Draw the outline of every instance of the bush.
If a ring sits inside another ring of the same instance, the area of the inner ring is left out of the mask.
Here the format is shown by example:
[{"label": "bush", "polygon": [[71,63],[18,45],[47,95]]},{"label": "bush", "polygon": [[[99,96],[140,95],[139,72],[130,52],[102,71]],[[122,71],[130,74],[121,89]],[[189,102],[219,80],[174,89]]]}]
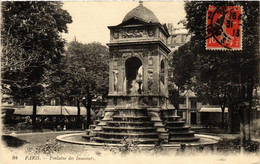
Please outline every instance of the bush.
[{"label": "bush", "polygon": [[[241,146],[240,142],[240,138],[235,138],[237,139],[223,139],[219,141],[217,145],[217,149],[221,151],[236,151],[238,152],[240,150]],[[259,149],[259,144],[258,142],[250,141],[246,141],[245,144],[244,149],[245,147],[245,151],[252,152],[257,152]]]},{"label": "bush", "polygon": [[119,148],[119,150],[122,154],[126,154],[127,153],[140,151],[140,149],[137,145],[139,144],[137,143],[132,140],[128,138],[124,138],[122,142],[121,142],[123,146]]},{"label": "bush", "polygon": [[35,154],[45,154],[49,155],[53,153],[58,152],[63,148],[63,146],[57,142],[53,143],[48,143],[37,146],[36,149]]}]

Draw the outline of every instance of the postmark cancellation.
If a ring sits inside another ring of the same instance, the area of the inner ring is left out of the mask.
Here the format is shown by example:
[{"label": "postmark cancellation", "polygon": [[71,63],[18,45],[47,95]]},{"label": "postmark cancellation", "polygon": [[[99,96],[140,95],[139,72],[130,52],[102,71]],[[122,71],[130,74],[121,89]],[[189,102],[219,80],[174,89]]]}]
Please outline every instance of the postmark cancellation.
[{"label": "postmark cancellation", "polygon": [[242,41],[243,37],[242,28],[242,16],[243,8],[240,6],[209,6],[206,14],[206,50],[238,50],[242,50]]}]

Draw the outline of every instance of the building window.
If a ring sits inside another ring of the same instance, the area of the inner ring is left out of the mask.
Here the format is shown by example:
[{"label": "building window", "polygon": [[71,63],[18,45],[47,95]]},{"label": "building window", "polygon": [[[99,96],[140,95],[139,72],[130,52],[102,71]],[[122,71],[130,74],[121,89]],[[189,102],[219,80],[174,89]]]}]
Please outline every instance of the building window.
[{"label": "building window", "polygon": [[191,109],[196,109],[197,107],[197,102],[195,100],[191,100]]}]

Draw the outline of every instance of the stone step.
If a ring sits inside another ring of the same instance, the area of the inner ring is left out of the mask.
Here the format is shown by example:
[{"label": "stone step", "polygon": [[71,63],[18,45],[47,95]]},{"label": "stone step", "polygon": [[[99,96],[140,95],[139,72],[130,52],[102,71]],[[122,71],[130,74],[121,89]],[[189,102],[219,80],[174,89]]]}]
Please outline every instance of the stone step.
[{"label": "stone step", "polygon": [[92,130],[95,129],[96,125],[91,125],[88,127]]},{"label": "stone step", "polygon": [[147,122],[151,121],[151,118],[148,116],[114,116],[112,117],[114,121],[126,121],[135,122],[133,121],[140,122]]},{"label": "stone step", "polygon": [[98,137],[107,138],[119,138],[121,139],[126,137],[129,138],[156,138],[158,137],[158,133],[156,132],[151,133],[149,132],[105,132],[101,131],[103,132],[98,132],[97,135]]},{"label": "stone step", "polygon": [[90,137],[94,136],[92,135],[82,135],[82,138],[86,139],[90,139]]},{"label": "stone step", "polygon": [[119,123],[126,124],[149,124],[154,122],[141,122],[137,121],[139,122],[135,121],[137,122],[122,121],[107,121],[107,123],[117,123],[121,124]]},{"label": "stone step", "polygon": [[101,120],[94,120],[94,125],[97,125],[100,121]]},{"label": "stone step", "polygon": [[118,127],[104,126],[103,129],[107,129],[120,130],[141,130],[139,131],[144,130],[154,130],[157,128],[153,127]]},{"label": "stone step", "polygon": [[186,132],[177,132],[179,133],[174,132],[170,132],[169,135],[171,137],[194,137],[195,132],[193,131],[190,131]]},{"label": "stone step", "polygon": [[89,133],[90,131],[91,133],[91,129],[85,129],[85,132]]},{"label": "stone step", "polygon": [[179,116],[165,116],[167,117],[162,117],[162,120],[165,120],[165,122],[174,121],[183,121],[183,119]]},{"label": "stone step", "polygon": [[171,132],[168,134],[173,135],[182,135],[191,134],[195,134],[195,132],[193,131],[189,131],[185,132],[181,131],[176,131],[178,132]]},{"label": "stone step", "polygon": [[157,128],[153,127],[149,127],[145,128],[146,127],[138,126],[141,128],[136,128],[136,126],[126,127],[110,128],[104,126],[103,129],[104,132],[117,132],[128,133],[135,132],[133,133],[137,132],[141,132],[152,133],[157,131]]},{"label": "stone step", "polygon": [[166,127],[166,129],[169,129],[171,131],[177,131],[186,130],[190,129],[190,126],[184,126],[182,127]]},{"label": "stone step", "polygon": [[148,116],[111,116],[114,118],[151,118]]},{"label": "stone step", "polygon": [[153,127],[154,123],[153,122],[149,122],[133,121],[107,121],[107,125],[109,126],[118,127],[131,127],[135,126],[142,127]]},{"label": "stone step", "polygon": [[165,123],[164,121],[166,128],[169,127],[184,127],[186,122],[184,121],[166,121]]},{"label": "stone step", "polygon": [[199,137],[170,137],[169,140],[169,142],[189,142],[198,141],[199,139]]},{"label": "stone step", "polygon": [[159,134],[157,133],[145,133],[141,132],[137,133],[122,133],[118,132],[120,133],[117,133],[113,132],[115,133],[107,132],[98,132],[98,134],[107,135],[123,136],[156,136]]},{"label": "stone step", "polygon": [[[138,138],[136,139],[131,139],[131,142],[138,143],[154,144],[155,143],[159,141],[159,139],[157,138]],[[121,139],[107,138],[97,137],[95,137],[92,139],[98,142],[114,143],[121,143],[125,140]]]},{"label": "stone step", "polygon": [[167,118],[165,119],[170,118],[180,118],[180,116],[162,116],[162,118]]},{"label": "stone step", "polygon": [[183,121],[165,121],[166,124],[185,124],[187,122]]}]

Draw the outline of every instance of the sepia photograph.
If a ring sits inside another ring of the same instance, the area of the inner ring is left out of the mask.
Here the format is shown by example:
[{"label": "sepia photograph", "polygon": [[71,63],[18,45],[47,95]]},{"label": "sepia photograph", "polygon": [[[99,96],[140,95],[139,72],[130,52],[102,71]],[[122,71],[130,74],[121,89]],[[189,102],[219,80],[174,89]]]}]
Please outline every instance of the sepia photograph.
[{"label": "sepia photograph", "polygon": [[145,163],[152,164],[165,163],[188,164],[260,164],[260,56],[259,1],[129,1],[115,1],[1,1],[1,10],[1,119],[0,162],[4,164],[27,163],[104,163],[108,164],[127,163]]}]

